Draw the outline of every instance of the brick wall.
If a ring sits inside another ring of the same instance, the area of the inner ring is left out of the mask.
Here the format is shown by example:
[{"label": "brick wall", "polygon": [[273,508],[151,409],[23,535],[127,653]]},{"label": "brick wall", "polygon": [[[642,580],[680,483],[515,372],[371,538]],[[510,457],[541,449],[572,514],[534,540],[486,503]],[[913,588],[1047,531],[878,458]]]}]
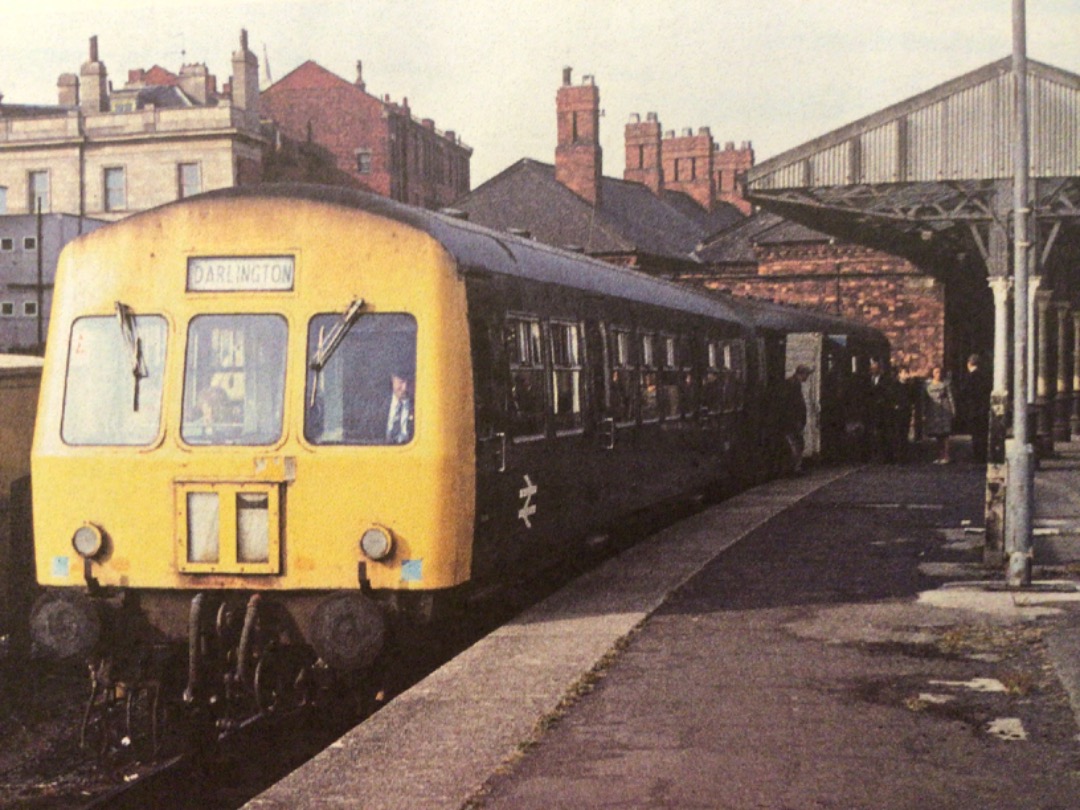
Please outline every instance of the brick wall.
[{"label": "brick wall", "polygon": [[913,374],[927,375],[933,365],[941,362],[945,344],[945,290],[943,284],[903,259],[856,245],[816,243],[757,246],[758,274],[749,276],[739,271],[743,268],[702,275],[692,280],[705,287],[812,309],[849,318],[881,330],[891,342],[893,364],[905,364]]}]

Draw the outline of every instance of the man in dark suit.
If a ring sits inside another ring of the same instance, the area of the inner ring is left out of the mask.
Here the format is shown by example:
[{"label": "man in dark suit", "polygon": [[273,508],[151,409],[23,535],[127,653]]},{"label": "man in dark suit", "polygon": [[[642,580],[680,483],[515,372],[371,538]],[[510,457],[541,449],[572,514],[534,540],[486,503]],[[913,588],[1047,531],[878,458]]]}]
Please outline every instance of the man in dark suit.
[{"label": "man in dark suit", "polygon": [[408,370],[398,367],[391,374],[391,395],[387,413],[385,438],[388,444],[404,444],[411,440],[413,433],[414,416],[413,403],[413,379]]},{"label": "man in dark suit", "polygon": [[971,433],[972,439],[972,454],[974,462],[985,464],[987,460],[990,402],[993,384],[988,372],[982,367],[980,354],[971,354],[968,359],[965,372],[959,382],[958,391],[958,407],[962,427]]}]

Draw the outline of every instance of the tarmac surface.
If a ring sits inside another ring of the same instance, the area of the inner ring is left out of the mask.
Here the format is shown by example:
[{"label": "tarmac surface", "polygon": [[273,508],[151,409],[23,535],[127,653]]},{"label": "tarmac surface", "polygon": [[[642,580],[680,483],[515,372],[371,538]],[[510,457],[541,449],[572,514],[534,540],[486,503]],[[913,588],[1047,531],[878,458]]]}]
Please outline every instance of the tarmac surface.
[{"label": "tarmac surface", "polygon": [[1080,808],[1080,592],[1080,444],[1059,444],[1057,458],[1043,461],[1036,475],[1035,588],[1005,591],[1002,574],[980,565],[985,470],[971,463],[824,468],[749,491],[672,526],[599,567],[486,637],[393,701],[302,768],[248,804],[249,808],[768,808]]}]

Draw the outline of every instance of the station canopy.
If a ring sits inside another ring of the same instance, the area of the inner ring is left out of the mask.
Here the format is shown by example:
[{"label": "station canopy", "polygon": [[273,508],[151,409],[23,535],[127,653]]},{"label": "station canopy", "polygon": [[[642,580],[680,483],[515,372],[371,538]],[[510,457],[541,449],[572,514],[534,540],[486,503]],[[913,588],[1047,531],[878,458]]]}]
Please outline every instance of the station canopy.
[{"label": "station canopy", "polygon": [[[747,194],[754,204],[822,232],[899,255],[931,268],[954,265],[957,256],[978,249],[985,258],[991,223],[1008,226],[1011,217],[1015,127],[1012,59],[1007,57],[854,122],[756,165],[747,176]],[[1040,240],[1048,247],[1060,236],[1074,247],[1080,240],[1080,76],[1028,59],[1029,145],[1031,187]]]}]

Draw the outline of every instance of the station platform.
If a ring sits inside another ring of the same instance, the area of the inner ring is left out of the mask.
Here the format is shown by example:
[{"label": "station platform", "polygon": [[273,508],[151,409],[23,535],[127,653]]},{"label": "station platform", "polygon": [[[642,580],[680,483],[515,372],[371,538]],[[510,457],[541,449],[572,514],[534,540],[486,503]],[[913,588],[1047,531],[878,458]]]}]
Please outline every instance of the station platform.
[{"label": "station platform", "polygon": [[1031,590],[1005,591],[1003,575],[980,565],[985,471],[979,465],[917,463],[817,469],[743,493],[662,531],[592,571],[489,635],[394,700],[304,766],[246,805],[250,808],[734,808],[1075,808],[1080,781],[1077,715],[1080,701],[1080,444],[1061,444],[1036,473],[1035,581]]}]

